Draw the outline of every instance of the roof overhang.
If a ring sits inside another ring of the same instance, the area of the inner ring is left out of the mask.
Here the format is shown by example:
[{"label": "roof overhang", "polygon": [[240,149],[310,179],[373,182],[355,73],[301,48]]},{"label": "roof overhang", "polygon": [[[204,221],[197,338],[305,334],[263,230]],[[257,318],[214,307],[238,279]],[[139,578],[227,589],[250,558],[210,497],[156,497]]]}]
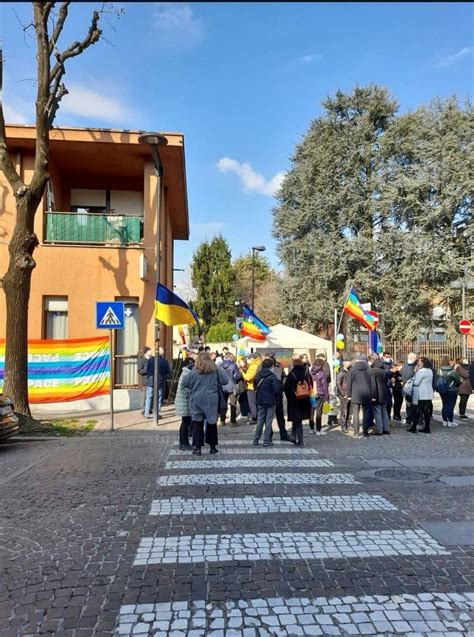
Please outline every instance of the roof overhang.
[{"label": "roof overhang", "polygon": [[[50,132],[50,158],[62,175],[86,174],[105,175],[127,179],[135,179],[142,184],[145,162],[153,160],[150,147],[139,143],[138,136],[146,131],[93,128],[53,128]],[[184,134],[173,132],[160,133],[167,138],[167,145],[160,147],[160,155],[163,166],[163,185],[167,190],[167,201],[174,239],[189,239],[189,219],[187,195],[184,141]],[[8,147],[11,153],[26,150],[35,151],[35,126],[15,125],[7,125],[6,130]]]}]

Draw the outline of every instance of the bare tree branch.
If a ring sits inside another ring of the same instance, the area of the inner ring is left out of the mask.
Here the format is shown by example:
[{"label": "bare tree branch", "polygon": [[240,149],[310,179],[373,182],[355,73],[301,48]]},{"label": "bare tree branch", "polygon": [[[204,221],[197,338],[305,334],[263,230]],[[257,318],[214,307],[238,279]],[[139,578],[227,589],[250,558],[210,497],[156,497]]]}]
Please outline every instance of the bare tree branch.
[{"label": "bare tree branch", "polygon": [[61,53],[56,53],[57,62],[51,72],[51,78],[52,82],[56,79],[56,75],[61,73],[64,74],[64,63],[69,59],[78,56],[86,49],[98,41],[102,33],[101,29],[99,29],[98,24],[100,17],[100,13],[94,10],[93,14],[91,24],[85,37],[81,42],[77,41],[73,43]]},{"label": "bare tree branch", "polygon": [[59,10],[57,19],[50,39],[49,48],[49,52],[51,56],[57,44],[60,35],[63,29],[68,13],[68,8],[71,2],[63,2]]},{"label": "bare tree branch", "polygon": [[21,20],[18,14],[15,9],[12,9],[13,12],[16,18],[22,29],[23,33],[23,37],[25,45],[29,48],[29,45],[26,39],[26,35],[27,33],[29,28],[34,27],[33,21],[26,25],[25,25]]},{"label": "bare tree branch", "polygon": [[57,2],[44,2],[40,4],[42,4],[45,21],[47,22],[48,19],[50,14],[56,3]]}]

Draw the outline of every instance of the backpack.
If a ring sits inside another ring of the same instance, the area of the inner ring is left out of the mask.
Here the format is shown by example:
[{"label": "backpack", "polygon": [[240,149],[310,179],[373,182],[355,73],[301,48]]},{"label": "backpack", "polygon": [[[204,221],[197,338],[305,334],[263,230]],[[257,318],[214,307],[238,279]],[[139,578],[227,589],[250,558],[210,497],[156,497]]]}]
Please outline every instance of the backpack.
[{"label": "backpack", "polygon": [[440,370],[440,375],[438,380],[436,389],[438,393],[443,394],[456,391],[461,384],[462,380],[458,374],[454,370],[446,373]]},{"label": "backpack", "polygon": [[[311,394],[311,385],[306,378],[298,382],[294,391],[296,399],[301,400],[309,398]],[[295,378],[297,378],[294,373]]]},{"label": "backpack", "polygon": [[448,393],[448,385],[447,378],[445,375],[441,374],[440,375],[438,379],[436,387],[436,391],[440,394],[444,394]]}]

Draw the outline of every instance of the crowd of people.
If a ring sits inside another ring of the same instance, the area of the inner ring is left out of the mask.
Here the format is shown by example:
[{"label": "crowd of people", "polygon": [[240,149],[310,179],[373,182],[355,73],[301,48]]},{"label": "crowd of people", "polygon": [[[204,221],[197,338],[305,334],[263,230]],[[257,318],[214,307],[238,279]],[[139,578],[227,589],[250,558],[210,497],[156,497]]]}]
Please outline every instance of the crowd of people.
[{"label": "crowd of people", "polygon": [[[188,350],[178,384],[175,403],[176,414],[182,418],[180,430],[180,446],[200,456],[204,443],[209,445],[212,453],[217,453],[217,423],[226,424],[228,412],[231,425],[248,423],[255,426],[253,445],[272,446],[272,423],[276,419],[280,438],[300,446],[304,445],[303,423],[308,422],[310,434],[325,435],[322,425],[323,412],[328,413],[328,425],[339,425],[344,433],[352,431],[355,436],[390,435],[390,423],[405,423],[410,433],[430,433],[434,393],[438,392],[442,402],[443,426],[451,428],[459,426],[453,415],[458,401],[458,418],[464,421],[469,397],[472,392],[472,371],[466,359],[449,360],[445,357],[437,369],[429,358],[410,353],[405,361],[394,362],[389,353],[370,357],[357,353],[352,360],[341,361],[335,369],[335,383],[331,385],[331,369],[323,353],[318,354],[312,364],[306,354],[294,355],[288,369],[284,369],[273,353],[262,358],[257,351],[238,359],[225,347],[220,354],[202,346],[198,351]],[[153,398],[154,355],[150,348],[144,347],[137,371],[143,377],[144,392],[142,412],[146,418],[152,418]],[[154,345],[159,354],[160,381],[158,395],[158,412],[160,411],[170,367],[162,349]],[[404,401],[406,416],[403,420],[401,411]],[[292,424],[289,432],[286,421]],[[283,398],[286,402],[286,419]]]},{"label": "crowd of people", "polygon": [[[437,370],[429,358],[410,353],[406,361],[394,362],[389,353],[368,357],[359,352],[352,360],[342,361],[335,369],[335,383],[331,385],[331,369],[324,354],[318,354],[312,364],[307,355],[294,355],[288,369],[284,369],[272,353],[262,358],[257,351],[238,359],[225,347],[221,354],[202,347],[198,352],[188,351],[178,385],[175,402],[176,414],[182,418],[179,434],[180,448],[200,456],[205,443],[210,446],[210,453],[217,453],[218,436],[217,424],[226,425],[228,411],[231,425],[246,423],[254,425],[253,445],[272,446],[272,423],[276,418],[280,439],[304,446],[304,423],[308,421],[310,434],[325,435],[322,424],[323,413],[328,413],[328,426],[340,426],[343,432],[348,433],[361,437],[389,435],[391,422],[405,423],[410,433],[431,433],[434,392],[441,396],[443,425],[450,428],[459,426],[454,419],[454,409],[459,396],[459,419],[466,419],[466,407],[472,388],[467,359],[443,360]],[[406,418],[402,419],[401,409],[405,401]],[[286,421],[292,425],[289,432]],[[285,420],[284,397],[287,416]]]}]

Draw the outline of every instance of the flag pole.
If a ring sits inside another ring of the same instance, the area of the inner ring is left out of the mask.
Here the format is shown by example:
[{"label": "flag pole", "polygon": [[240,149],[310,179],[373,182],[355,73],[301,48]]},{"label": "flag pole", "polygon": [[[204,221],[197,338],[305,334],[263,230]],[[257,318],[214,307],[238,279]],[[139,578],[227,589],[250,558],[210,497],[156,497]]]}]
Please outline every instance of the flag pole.
[{"label": "flag pole", "polygon": [[[154,424],[158,426],[159,415],[158,411],[159,401],[160,377],[160,341],[161,321],[157,318],[155,309],[155,344],[153,386],[153,406]],[[155,261],[156,277],[156,294],[155,298],[158,299],[158,291],[160,283],[160,263],[161,259],[160,250],[160,231],[161,209],[161,190],[162,176],[161,171],[157,169],[157,206],[156,229],[155,241],[156,245]],[[165,397],[162,396],[162,403]]]},{"label": "flag pole", "polygon": [[350,293],[352,289],[352,285],[350,285],[348,294],[347,295],[346,300],[343,306],[343,310],[342,310],[338,326],[337,333],[341,332],[340,331],[343,318],[344,314],[344,308],[347,303],[348,299],[349,299]]}]

